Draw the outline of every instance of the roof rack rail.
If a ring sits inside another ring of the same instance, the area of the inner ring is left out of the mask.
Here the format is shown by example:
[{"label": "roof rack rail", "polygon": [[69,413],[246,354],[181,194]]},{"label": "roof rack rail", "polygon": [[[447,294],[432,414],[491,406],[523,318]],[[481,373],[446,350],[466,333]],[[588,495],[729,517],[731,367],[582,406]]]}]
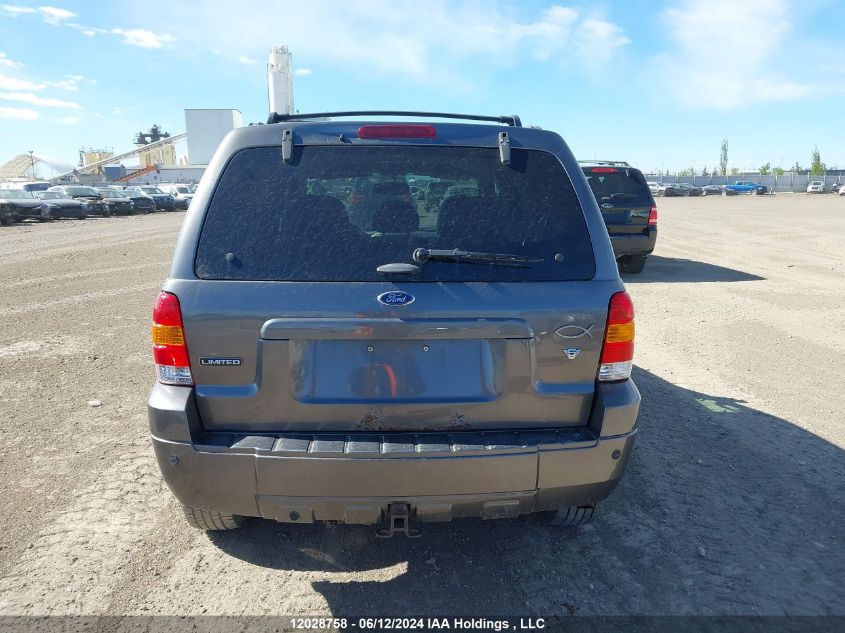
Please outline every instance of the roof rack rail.
[{"label": "roof rack rail", "polygon": [[630,167],[629,163],[625,161],[598,160],[597,160],[579,160],[578,163],[581,164],[604,165],[611,166]]},{"label": "roof rack rail", "polygon": [[497,122],[516,127],[522,127],[519,115],[493,116],[432,112],[402,111],[380,110],[363,110],[361,111],[349,111],[314,113],[303,114],[299,113],[289,114],[282,114],[275,112],[271,112],[266,123],[271,124],[289,121],[298,121],[318,119],[327,119],[339,117],[364,116],[392,116],[454,119]]}]

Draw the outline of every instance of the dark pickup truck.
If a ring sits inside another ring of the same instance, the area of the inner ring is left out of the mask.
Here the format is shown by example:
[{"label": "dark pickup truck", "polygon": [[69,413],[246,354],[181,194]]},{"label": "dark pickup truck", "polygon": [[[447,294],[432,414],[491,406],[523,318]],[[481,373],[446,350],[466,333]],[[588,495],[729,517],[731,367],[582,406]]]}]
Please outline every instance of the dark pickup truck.
[{"label": "dark pickup truck", "polygon": [[621,273],[640,273],[644,267],[648,256],[655,248],[657,233],[657,209],[651,192],[641,172],[623,161],[579,161],[602,214]]}]

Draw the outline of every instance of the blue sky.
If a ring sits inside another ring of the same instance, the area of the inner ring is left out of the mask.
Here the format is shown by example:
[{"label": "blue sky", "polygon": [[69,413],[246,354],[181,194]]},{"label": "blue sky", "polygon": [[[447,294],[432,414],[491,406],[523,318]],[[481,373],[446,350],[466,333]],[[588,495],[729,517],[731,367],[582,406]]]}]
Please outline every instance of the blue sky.
[{"label": "blue sky", "polygon": [[649,170],[712,167],[718,160],[721,138],[730,140],[730,165],[749,170],[767,162],[787,168],[797,161],[806,166],[816,144],[826,164],[845,168],[845,44],[842,0],[655,0],[543,2],[409,1],[404,0],[275,2],[248,0],[110,2],[45,0],[46,4],[0,1],[0,162],[27,150],[75,163],[79,147],[112,147],[118,152],[130,149],[133,134],[157,122],[173,134],[184,130],[183,108],[238,108],[249,122],[267,118],[266,61],[270,46],[286,43],[294,53],[294,104],[301,112],[340,109],[413,109],[521,115],[524,122],[560,132],[578,157],[623,159]]}]

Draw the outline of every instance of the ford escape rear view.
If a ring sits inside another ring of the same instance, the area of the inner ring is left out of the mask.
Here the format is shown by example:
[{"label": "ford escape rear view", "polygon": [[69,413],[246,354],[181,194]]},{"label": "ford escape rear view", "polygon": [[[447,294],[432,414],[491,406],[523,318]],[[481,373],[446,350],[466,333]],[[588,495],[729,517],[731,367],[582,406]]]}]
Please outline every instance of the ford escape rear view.
[{"label": "ford escape rear view", "polygon": [[[602,216],[580,167],[557,133],[521,127],[518,118],[420,114],[425,123],[367,121],[362,113],[271,116],[270,124],[237,129],[224,140],[203,177],[181,231],[170,272],[153,310],[153,339],[157,378],[148,403],[152,440],[163,476],[193,525],[207,530],[236,528],[246,515],[297,523],[320,521],[386,525],[383,536],[398,528],[411,535],[414,523],[463,517],[504,518],[541,511],[555,525],[576,525],[590,519],[596,503],[609,495],[622,476],[634,442],[640,395],[630,378],[634,332],[634,309],[621,281]],[[430,122],[470,118],[476,122]]]}]

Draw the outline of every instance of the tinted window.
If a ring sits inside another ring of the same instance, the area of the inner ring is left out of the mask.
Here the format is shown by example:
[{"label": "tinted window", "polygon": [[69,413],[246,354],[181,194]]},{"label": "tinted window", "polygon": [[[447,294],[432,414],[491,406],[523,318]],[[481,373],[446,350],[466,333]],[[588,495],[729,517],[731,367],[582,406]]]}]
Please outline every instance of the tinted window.
[{"label": "tinted window", "polygon": [[99,195],[96,190],[92,188],[84,187],[67,187],[66,190],[71,196],[93,196],[95,197]]},{"label": "tinted window", "polygon": [[598,202],[618,202],[622,204],[636,204],[651,205],[653,201],[649,188],[639,170],[622,168],[616,168],[612,171],[607,171],[607,168],[597,168],[603,171],[595,171],[588,167],[583,170],[595,197]]},{"label": "tinted window", "polygon": [[0,197],[7,199],[18,199],[35,198],[34,194],[28,191],[22,189],[18,190],[11,189],[9,190],[0,190]]},{"label": "tinted window", "polygon": [[[495,252],[542,258],[542,262],[523,268],[428,261],[410,281],[506,281],[590,279],[596,267],[583,213],[565,170],[553,155],[538,151],[512,150],[511,165],[502,165],[497,148],[347,146],[343,147],[308,147],[296,152],[293,165],[283,162],[280,148],[251,148],[234,155],[220,178],[206,214],[199,241],[195,267],[198,277],[213,279],[321,281],[382,281],[386,278],[375,270],[379,265],[398,262],[412,263],[412,252],[418,248]],[[457,194],[432,207],[410,195],[409,181],[423,178],[462,184],[479,194],[473,196]]]}]

